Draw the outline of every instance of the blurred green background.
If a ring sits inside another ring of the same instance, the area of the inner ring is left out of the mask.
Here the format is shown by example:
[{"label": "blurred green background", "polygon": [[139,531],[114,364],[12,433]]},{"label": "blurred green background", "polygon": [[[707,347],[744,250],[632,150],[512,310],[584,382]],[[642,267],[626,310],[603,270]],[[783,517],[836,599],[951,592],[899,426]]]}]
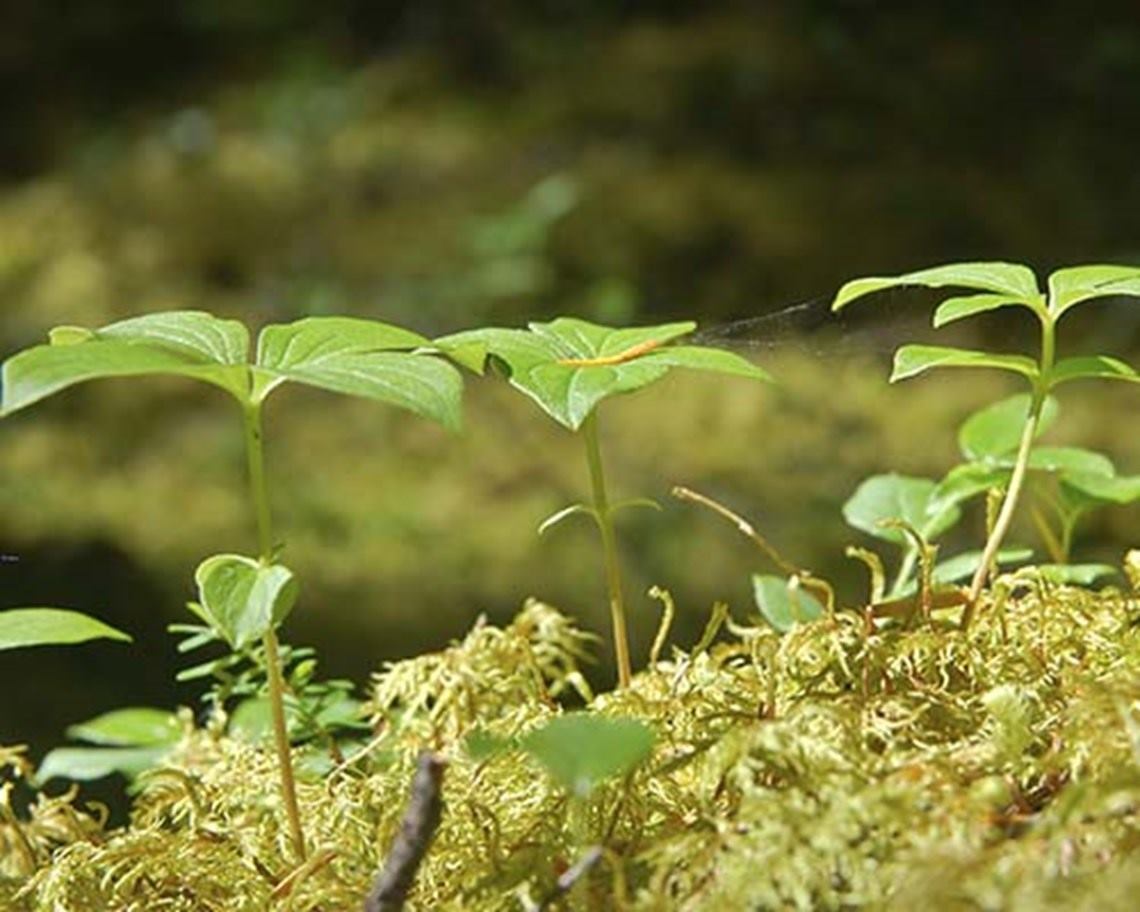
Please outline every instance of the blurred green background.
[{"label": "blurred green background", "polygon": [[[377,317],[433,335],[487,323],[519,324],[565,312],[617,324],[692,316],[781,377],[780,389],[683,375],[603,408],[602,427],[615,494],[661,498],[664,513],[627,513],[621,528],[636,655],[644,657],[659,611],[643,593],[656,582],[678,597],[678,637],[694,637],[716,598],[748,611],[750,571],[769,567],[728,525],[668,499],[675,481],[712,493],[749,516],[795,560],[835,579],[847,601],[862,597],[863,569],[841,557],[845,543],[869,541],[843,526],[838,508],[864,475],[888,469],[937,476],[952,464],[956,423],[1008,386],[988,375],[948,374],[892,388],[885,383],[892,342],[929,337],[922,294],[860,305],[851,327],[814,328],[843,279],[966,258],[1015,259],[1038,267],[1140,259],[1140,182],[1135,147],[1140,30],[1133,3],[1098,3],[1095,18],[1061,2],[1034,5],[1032,17],[1012,4],[583,2],[490,0],[483,3],[256,0],[155,3],[76,0],[65,14],[46,4],[16,4],[0,33],[0,355],[37,342],[57,323],[96,325],[154,309],[202,308],[257,324],[331,312]],[[362,680],[384,660],[444,645],[482,613],[501,621],[534,594],[607,631],[598,547],[585,524],[535,538],[538,521],[586,491],[580,444],[508,389],[485,380],[470,384],[466,434],[457,438],[400,412],[295,389],[274,402],[266,419],[276,521],[304,591],[285,638],[319,648],[325,673]],[[194,565],[209,552],[252,549],[237,412],[222,395],[184,383],[106,384],[76,390],[0,425],[0,551],[20,559],[0,566],[0,606],[54,604],[87,610],[135,634],[137,643],[3,654],[0,664],[0,741],[53,745],[66,725],[121,704],[192,702],[196,693],[171,683],[180,661],[164,625],[185,618]],[[1124,472],[1140,472],[1135,390],[1087,386],[1068,395],[1057,438],[1106,449]],[[1134,357],[1140,311],[1122,302],[1074,314],[1066,328],[1075,342]],[[1086,526],[1078,558],[1115,560],[1140,530],[1136,511],[1113,510]],[[980,332],[1005,346],[1033,345],[1023,322],[986,318]],[[817,303],[759,323],[737,324],[815,298]],[[974,543],[982,520],[973,514],[956,541]],[[611,680],[604,652],[596,677]]]}]

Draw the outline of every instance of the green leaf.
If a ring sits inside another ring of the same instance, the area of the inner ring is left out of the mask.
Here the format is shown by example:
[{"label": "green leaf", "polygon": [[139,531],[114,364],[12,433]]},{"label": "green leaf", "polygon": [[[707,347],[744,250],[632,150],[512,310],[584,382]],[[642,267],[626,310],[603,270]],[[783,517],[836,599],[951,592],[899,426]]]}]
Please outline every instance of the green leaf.
[{"label": "green leaf", "polygon": [[202,311],[169,311],[124,320],[95,331],[95,338],[137,344],[178,354],[197,362],[241,367],[249,362],[249,333],[239,321],[221,319]]},{"label": "green leaf", "polygon": [[1084,497],[1096,501],[1124,505],[1140,500],[1140,476],[1118,476],[1095,473],[1067,472],[1062,477],[1062,484],[1074,490]]},{"label": "green leaf", "polygon": [[[971,577],[979,566],[983,553],[980,549],[959,554],[936,564],[931,573],[931,580],[935,585],[952,583]],[[1026,548],[1001,549],[996,557],[996,563],[1001,566],[1023,563],[1033,557],[1033,550]],[[898,591],[898,597],[904,597],[914,594],[917,590],[917,580],[911,580]]]},{"label": "green leaf", "polygon": [[952,322],[978,314],[1009,306],[1028,306],[1021,298],[1002,294],[983,293],[974,295],[950,298],[942,302],[936,310],[933,320],[933,326],[938,329]]},{"label": "green leaf", "polygon": [[987,462],[972,462],[956,466],[939,482],[931,496],[929,508],[933,511],[940,511],[959,504],[993,488],[1005,489],[1008,485],[1012,470],[1005,465],[996,466]]},{"label": "green leaf", "polygon": [[521,739],[521,747],[541,763],[552,777],[566,790],[580,797],[587,797],[602,781],[627,774],[650,755],[655,738],[653,730],[644,723],[633,719],[609,717],[587,712],[571,712],[557,717]]},{"label": "green leaf", "polygon": [[909,542],[903,530],[881,525],[886,520],[901,520],[914,528],[930,542],[958,522],[961,515],[955,504],[939,505],[931,512],[936,483],[929,479],[905,476],[893,473],[869,477],[863,481],[843,508],[843,515],[848,524],[878,538],[908,548]]},{"label": "green leaf", "polygon": [[1036,308],[1041,298],[1034,273],[1026,266],[999,262],[970,262],[944,265],[890,277],[866,277],[847,282],[839,291],[832,305],[832,310],[839,310],[855,299],[874,292],[896,287],[919,286],[934,288],[957,286],[1011,297]]},{"label": "green leaf", "polygon": [[42,784],[54,778],[64,778],[79,781],[93,781],[116,773],[132,778],[158,765],[170,749],[169,745],[123,748],[107,747],[92,748],[82,747],[59,748],[51,751],[45,756],[36,774],[36,781]]},{"label": "green leaf", "polygon": [[945,367],[987,367],[1020,373],[1032,382],[1038,375],[1037,365],[1032,359],[1019,355],[1005,355],[940,346],[916,345],[904,345],[896,353],[890,383],[914,376],[931,369]]},{"label": "green leaf", "polygon": [[282,622],[291,610],[297,598],[297,585],[291,570],[280,564],[268,565],[242,555],[222,554],[207,559],[199,566],[195,577],[198,588],[200,606],[211,624],[237,651],[256,641]]},{"label": "green leaf", "polygon": [[802,587],[790,588],[788,580],[778,576],[756,574],[752,576],[754,600],[763,617],[777,632],[786,633],[798,624],[810,623],[825,615],[825,607],[816,597]]},{"label": "green leaf", "polygon": [[125,633],[107,625],[96,619],[75,611],[51,608],[19,608],[0,611],[0,650],[43,645],[69,645],[102,638],[130,642],[132,638]]},{"label": "green leaf", "polygon": [[[1030,452],[1028,467],[1033,470],[1060,473],[1076,473],[1084,475],[1097,475],[1109,477],[1115,475],[1115,468],[1109,458],[1098,452],[1076,447],[1037,447]],[[1008,464],[1011,468],[1014,462],[1010,458]]]},{"label": "green leaf", "polygon": [[[973,460],[1001,457],[1017,450],[1033,398],[1028,394],[1019,394],[995,403],[975,412],[961,425],[958,435],[959,447],[964,456]],[[1055,421],[1060,407],[1054,397],[1047,397],[1043,405],[1036,432],[1037,437],[1048,430]]]},{"label": "green leaf", "polygon": [[1108,356],[1094,355],[1067,358],[1056,363],[1050,371],[1047,378],[1050,389],[1063,383],[1078,379],[1114,379],[1140,383],[1140,375],[1128,364],[1118,359]]},{"label": "green leaf", "polygon": [[436,421],[456,431],[461,423],[462,379],[454,367],[420,348],[432,345],[428,339],[410,331],[376,321],[338,317],[318,317],[266,328],[259,337],[256,373],[258,380],[255,398],[262,400],[281,383],[291,381],[340,393],[386,402]]},{"label": "green leaf", "polygon": [[1090,586],[1101,579],[1117,574],[1117,568],[1106,564],[1043,564],[1035,568],[1040,574],[1042,578],[1052,583],[1066,585]]},{"label": "green leaf", "polygon": [[1131,266],[1109,265],[1086,265],[1061,269],[1052,273],[1048,278],[1049,296],[1049,311],[1056,319],[1076,304],[1093,298],[1117,295],[1140,296],[1140,268]]},{"label": "green leaf", "polygon": [[556,512],[547,517],[539,526],[537,531],[540,536],[564,520],[574,515],[586,515],[596,520],[596,514],[593,509],[581,503],[571,505]]},{"label": "green leaf", "polygon": [[247,369],[218,364],[173,350],[141,343],[97,339],[70,344],[37,346],[14,355],[3,366],[0,415],[7,415],[82,382],[100,379],[154,375],[182,376],[214,384],[242,399],[247,382]]},{"label": "green leaf", "polygon": [[671,341],[692,331],[696,325],[688,321],[657,326],[615,329],[564,316],[549,323],[531,323],[529,330],[494,328],[474,330],[438,339],[435,344],[445,351],[481,346],[491,361],[504,365],[511,384],[534,400],[549,415],[571,430],[577,430],[600,401],[614,395],[631,392],[653,383],[675,367],[704,370],[757,379],[768,379],[767,373],[739,356],[724,351],[693,346],[666,346]]},{"label": "green leaf", "polygon": [[86,721],[71,726],[66,730],[69,737],[99,745],[140,747],[172,744],[180,739],[182,732],[177,716],[169,711],[145,707],[130,707],[112,711]]}]

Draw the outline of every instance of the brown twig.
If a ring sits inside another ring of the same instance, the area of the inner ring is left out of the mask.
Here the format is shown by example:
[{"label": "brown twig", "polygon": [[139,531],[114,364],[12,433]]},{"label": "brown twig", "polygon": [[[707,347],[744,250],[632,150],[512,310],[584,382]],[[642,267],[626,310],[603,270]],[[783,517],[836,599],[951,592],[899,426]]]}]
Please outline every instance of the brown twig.
[{"label": "brown twig", "polygon": [[550,907],[559,899],[568,894],[581,879],[587,875],[603,856],[603,850],[601,846],[592,846],[585,851],[579,859],[558,878],[553,889],[544,896],[536,903],[530,903],[527,908],[527,912],[542,912]]},{"label": "brown twig", "polygon": [[364,912],[397,912],[402,909],[417,872],[438,828],[442,812],[441,787],[445,762],[439,755],[424,751],[418,759],[416,772],[412,782],[411,797],[398,834],[364,904]]}]

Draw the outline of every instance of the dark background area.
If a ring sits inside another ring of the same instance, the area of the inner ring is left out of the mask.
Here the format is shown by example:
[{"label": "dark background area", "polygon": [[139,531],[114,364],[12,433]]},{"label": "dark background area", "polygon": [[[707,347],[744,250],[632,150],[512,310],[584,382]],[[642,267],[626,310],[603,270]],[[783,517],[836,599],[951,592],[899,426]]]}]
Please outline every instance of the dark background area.
[{"label": "dark background area", "polygon": [[[621,323],[691,316],[714,326],[757,317],[803,300],[827,298],[844,279],[962,259],[1013,259],[1036,267],[1140,260],[1140,184],[1135,139],[1140,81],[1140,15],[1133,4],[1018,4],[562,2],[86,2],[6,6],[0,41],[0,353],[35,343],[55,323],[95,325],[149,310],[194,306],[260,323],[331,311],[377,317],[432,333],[569,314]],[[483,611],[502,621],[533,592],[605,628],[596,546],[585,529],[539,544],[531,532],[542,516],[582,493],[577,446],[508,392],[478,383],[469,398],[468,435],[457,441],[397,414],[297,392],[271,415],[270,461],[278,520],[306,590],[288,635],[319,647],[326,670],[361,681],[385,659],[445,644]],[[115,384],[77,391],[0,427],[0,548],[21,560],[0,566],[0,605],[59,604],[88,610],[134,633],[139,643],[3,654],[0,739],[50,747],[68,724],[121,704],[192,702],[196,693],[170,684],[179,661],[164,625],[181,618],[194,563],[215,549],[249,550],[239,442],[226,406],[206,392],[160,382],[134,392]],[[923,295],[902,296],[854,321],[871,344],[831,349],[799,345],[782,394],[683,379],[612,408],[612,476],[624,492],[664,496],[673,480],[706,485],[758,520],[805,562],[856,590],[860,571],[843,563],[839,506],[862,475],[891,468],[937,476],[953,462],[955,422],[1005,387],[964,377],[887,390],[883,357],[897,312],[925,315]],[[662,517],[631,517],[625,531],[631,593],[661,581],[685,604],[679,635],[701,628],[710,600],[727,597],[743,615],[756,556],[710,519],[673,507]],[[1136,404],[1117,390],[1070,405],[1065,433],[1140,468],[1140,456],[1117,420]],[[1073,315],[1071,336],[1127,356],[1135,346],[1134,304]],[[1135,525],[1125,510],[1087,530],[1090,554],[1117,559]],[[788,336],[788,320],[715,332],[766,358],[768,335]],[[999,318],[981,324],[990,342],[1031,346],[1021,322]],[[658,609],[645,602],[634,624],[638,649],[650,638]]]}]

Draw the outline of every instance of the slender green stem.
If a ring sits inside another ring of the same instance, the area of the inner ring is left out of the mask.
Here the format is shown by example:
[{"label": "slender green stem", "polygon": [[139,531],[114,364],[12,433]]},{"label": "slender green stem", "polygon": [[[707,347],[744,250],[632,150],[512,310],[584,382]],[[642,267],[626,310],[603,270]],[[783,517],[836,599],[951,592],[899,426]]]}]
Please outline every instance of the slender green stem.
[{"label": "slender green stem", "polygon": [[1027,472],[1029,459],[1048,391],[1048,375],[1053,366],[1055,355],[1055,324],[1050,316],[1042,316],[1041,356],[1039,366],[1040,373],[1035,385],[1028,415],[1026,419],[1009,486],[1004,497],[1000,511],[984,548],[982,556],[968,591],[967,601],[961,620],[961,629],[966,630],[971,623],[978,599],[1012,520]]},{"label": "slender green stem", "polygon": [[610,604],[619,687],[624,688],[629,685],[631,677],[631,666],[623,592],[615,535],[606,487],[598,435],[596,412],[592,412],[582,425],[582,432],[585,442],[593,495],[593,505],[602,543],[609,600]]},{"label": "slender green stem", "polygon": [[[296,789],[284,703],[284,686],[278,640],[272,627],[263,637],[274,738],[279,767],[281,789],[293,847],[300,863],[308,858],[296,794]],[[251,404],[243,407],[246,445],[251,495],[257,522],[259,557],[264,563],[273,560],[274,542],[264,466],[264,451],[260,404]]]},{"label": "slender green stem", "polygon": [[891,597],[897,595],[905,586],[914,570],[919,554],[917,547],[913,546],[907,549],[901,562],[898,573],[892,585],[890,592]]}]

